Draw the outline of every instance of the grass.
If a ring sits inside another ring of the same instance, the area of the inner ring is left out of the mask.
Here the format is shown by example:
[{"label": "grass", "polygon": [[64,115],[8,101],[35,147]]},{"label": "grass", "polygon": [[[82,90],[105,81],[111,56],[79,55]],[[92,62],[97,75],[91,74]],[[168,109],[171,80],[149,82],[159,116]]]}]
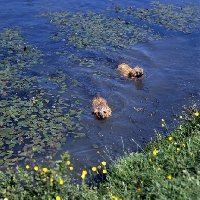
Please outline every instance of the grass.
[{"label": "grass", "polygon": [[[195,111],[188,118],[188,115],[184,116],[185,119],[183,124],[179,124],[176,130],[168,134],[168,136],[162,137],[158,135],[155,140],[151,142],[143,149],[141,153],[134,153],[126,154],[115,161],[109,167],[106,167],[106,162],[102,162],[99,167],[93,167],[91,172],[103,178],[106,175],[105,181],[98,183],[94,179],[89,185],[85,183],[86,177],[89,175],[85,169],[82,173],[82,184],[76,185],[71,185],[68,171],[72,169],[70,165],[69,156],[67,152],[62,156],[62,160],[57,161],[54,170],[26,165],[25,169],[18,167],[13,171],[11,169],[6,173],[0,172],[0,199],[8,200],[15,199],[53,199],[57,200],[66,199],[94,200],[98,199],[107,200],[111,199],[115,200],[148,199],[200,199],[200,119],[199,112]],[[164,120],[162,120],[163,126],[166,125]]]}]

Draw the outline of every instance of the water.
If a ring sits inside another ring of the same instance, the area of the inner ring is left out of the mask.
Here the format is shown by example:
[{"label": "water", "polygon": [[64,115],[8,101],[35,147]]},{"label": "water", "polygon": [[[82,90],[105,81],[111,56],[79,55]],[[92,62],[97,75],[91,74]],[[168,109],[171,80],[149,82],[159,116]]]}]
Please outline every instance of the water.
[{"label": "water", "polygon": [[[37,73],[47,90],[51,90],[52,85],[43,80],[43,76],[47,73],[54,75],[57,70],[61,70],[65,74],[78,81],[81,85],[71,90],[70,94],[79,98],[81,102],[81,107],[84,111],[81,116],[81,122],[84,128],[82,132],[86,133],[86,137],[80,138],[76,138],[72,135],[68,136],[66,142],[62,144],[62,150],[57,153],[54,159],[59,158],[60,153],[68,149],[77,167],[90,167],[96,165],[105,158],[111,157],[115,158],[120,155],[125,151],[130,152],[140,150],[139,145],[143,146],[146,143],[158,132],[162,134],[167,134],[167,129],[161,127],[161,118],[165,119],[167,125],[169,130],[173,130],[178,120],[174,114],[181,115],[182,105],[191,105],[196,102],[199,103],[200,69],[200,49],[199,45],[200,38],[199,29],[190,34],[186,34],[181,32],[167,31],[163,28],[152,26],[163,35],[168,36],[163,40],[139,43],[135,44],[129,49],[119,50],[119,53],[104,53],[96,51],[92,52],[74,52],[80,57],[86,57],[95,61],[94,67],[80,67],[75,61],[72,65],[65,56],[58,56],[54,53],[66,50],[70,52],[62,41],[55,41],[50,38],[58,32],[58,28],[49,23],[49,18],[36,17],[39,13],[47,11],[84,11],[105,12],[107,7],[114,7],[117,5],[120,7],[132,6],[136,7],[149,6],[149,1],[142,1],[119,1],[76,1],[72,0],[66,1],[36,1],[26,1],[20,0],[16,3],[8,0],[0,3],[1,10],[0,17],[0,30],[6,27],[18,27],[23,30],[23,36],[28,40],[26,41],[44,53],[44,62],[41,69],[41,65],[34,66],[30,71],[30,76]],[[97,120],[92,114],[91,101],[97,94],[103,96],[111,107],[113,111],[112,117],[101,121]],[[120,75],[116,69],[121,62],[126,62],[132,66],[139,65],[144,68],[145,74],[144,79],[134,80],[126,80]],[[69,96],[68,92],[62,94],[62,98],[66,100]],[[173,1],[162,1],[166,4],[173,3]],[[176,5],[178,6],[185,5],[185,1]],[[198,6],[200,1],[194,1]],[[98,148],[94,148],[96,144]]]}]

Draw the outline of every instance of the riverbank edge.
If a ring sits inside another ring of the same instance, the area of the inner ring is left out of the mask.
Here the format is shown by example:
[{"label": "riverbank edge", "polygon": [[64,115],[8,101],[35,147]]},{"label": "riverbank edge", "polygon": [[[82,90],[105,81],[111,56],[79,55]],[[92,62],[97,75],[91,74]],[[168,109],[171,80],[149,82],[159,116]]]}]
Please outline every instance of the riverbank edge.
[{"label": "riverbank edge", "polygon": [[[104,173],[100,173],[100,171],[93,168],[93,178],[89,185],[85,183],[87,172],[82,173],[82,184],[72,185],[69,176],[66,175],[66,163],[70,164],[68,156],[63,156],[61,161],[57,161],[55,169],[51,170],[47,168],[37,168],[29,169],[28,164],[25,169],[17,167],[15,171],[11,170],[6,173],[0,172],[0,188],[1,198],[5,200],[16,199],[56,199],[54,200],[69,199],[93,200],[100,199],[126,200],[133,199],[200,199],[200,120],[199,111],[186,116],[181,116],[182,121],[175,130],[171,132],[166,136],[157,135],[155,140],[145,146],[141,153],[134,153],[126,154],[111,163],[108,168],[103,164]],[[95,178],[95,173],[97,177],[101,177],[103,181],[99,182]],[[164,118],[162,120],[163,126],[166,126]]]}]

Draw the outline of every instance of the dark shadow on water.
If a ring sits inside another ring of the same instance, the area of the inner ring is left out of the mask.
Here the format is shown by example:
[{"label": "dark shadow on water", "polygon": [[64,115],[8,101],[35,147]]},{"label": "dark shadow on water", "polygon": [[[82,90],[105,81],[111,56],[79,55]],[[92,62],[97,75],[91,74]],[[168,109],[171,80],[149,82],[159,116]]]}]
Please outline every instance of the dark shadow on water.
[{"label": "dark shadow on water", "polygon": [[137,90],[144,90],[144,84],[142,78],[139,78],[134,80],[134,85]]}]

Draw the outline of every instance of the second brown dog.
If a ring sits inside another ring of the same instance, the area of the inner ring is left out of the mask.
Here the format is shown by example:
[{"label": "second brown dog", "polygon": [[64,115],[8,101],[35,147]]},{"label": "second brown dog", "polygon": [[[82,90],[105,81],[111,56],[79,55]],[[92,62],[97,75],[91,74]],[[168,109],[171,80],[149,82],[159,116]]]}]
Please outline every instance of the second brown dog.
[{"label": "second brown dog", "polygon": [[102,119],[107,118],[111,116],[112,112],[111,108],[107,105],[107,101],[103,98],[98,96],[96,97],[92,100],[93,113],[98,119]]}]

